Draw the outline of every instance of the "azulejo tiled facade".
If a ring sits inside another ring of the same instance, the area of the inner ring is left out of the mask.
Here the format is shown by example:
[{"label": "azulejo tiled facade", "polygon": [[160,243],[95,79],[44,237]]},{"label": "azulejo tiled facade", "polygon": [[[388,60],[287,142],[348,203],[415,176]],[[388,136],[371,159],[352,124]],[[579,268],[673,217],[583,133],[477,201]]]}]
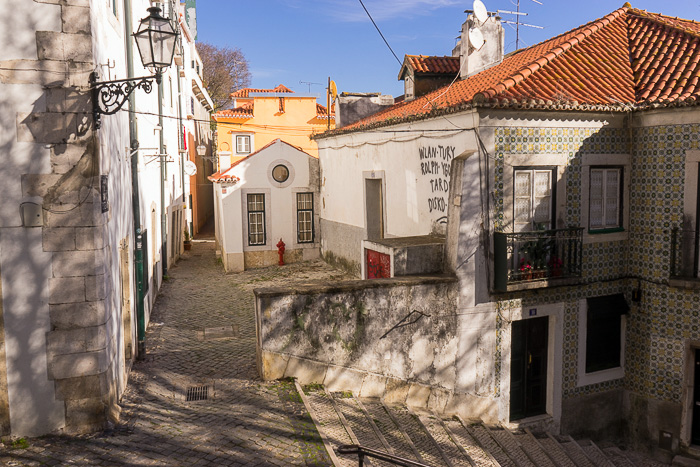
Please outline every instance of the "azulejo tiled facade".
[{"label": "azulejo tiled facade", "polygon": [[[629,217],[628,238],[622,240],[583,243],[582,277],[578,284],[494,296],[499,311],[496,373],[501,374],[501,360],[510,357],[503,354],[500,337],[504,326],[509,324],[504,318],[503,310],[515,307],[525,309],[537,304],[563,303],[563,351],[562,398],[566,400],[616,389],[622,389],[648,400],[682,405],[683,386],[688,383],[687,364],[687,346],[700,341],[700,290],[676,288],[668,284],[671,273],[671,230],[683,223],[686,151],[700,149],[700,124],[681,124],[631,128],[537,128],[495,127],[494,198],[494,227],[497,232],[507,228],[504,201],[504,171],[514,170],[505,163],[508,155],[531,155],[533,159],[549,154],[566,154],[564,209],[558,212],[568,226],[582,226],[582,183],[582,157],[587,154],[630,154],[631,162],[626,188],[629,192]],[[579,342],[579,303],[582,299],[622,292],[631,308],[627,315],[624,348],[624,377],[584,386],[578,382]],[[633,301],[632,290],[641,289],[641,299]]]}]

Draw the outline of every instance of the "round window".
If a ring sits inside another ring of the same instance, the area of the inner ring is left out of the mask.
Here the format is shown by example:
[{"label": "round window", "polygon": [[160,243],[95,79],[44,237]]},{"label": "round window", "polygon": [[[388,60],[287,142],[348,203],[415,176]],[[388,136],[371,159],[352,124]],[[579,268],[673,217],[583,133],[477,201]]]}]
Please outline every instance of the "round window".
[{"label": "round window", "polygon": [[272,176],[275,181],[279,183],[285,182],[289,177],[289,169],[285,165],[279,164],[274,167],[272,171]]}]

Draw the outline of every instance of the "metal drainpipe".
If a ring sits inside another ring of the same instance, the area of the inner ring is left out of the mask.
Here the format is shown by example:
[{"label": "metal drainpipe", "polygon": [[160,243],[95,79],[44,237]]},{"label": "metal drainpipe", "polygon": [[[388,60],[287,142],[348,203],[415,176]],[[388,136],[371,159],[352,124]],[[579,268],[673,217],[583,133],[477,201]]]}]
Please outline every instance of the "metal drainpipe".
[{"label": "metal drainpipe", "polygon": [[[145,318],[144,295],[144,272],[143,249],[148,246],[142,244],[142,237],[138,166],[138,130],[135,111],[135,92],[129,96],[129,125],[132,195],[132,211],[135,243],[134,248],[134,268],[136,280],[136,304],[137,326],[137,358],[142,360],[145,356]],[[134,78],[132,31],[132,19],[131,0],[123,0],[124,14],[124,20],[125,43],[128,78]]]}]

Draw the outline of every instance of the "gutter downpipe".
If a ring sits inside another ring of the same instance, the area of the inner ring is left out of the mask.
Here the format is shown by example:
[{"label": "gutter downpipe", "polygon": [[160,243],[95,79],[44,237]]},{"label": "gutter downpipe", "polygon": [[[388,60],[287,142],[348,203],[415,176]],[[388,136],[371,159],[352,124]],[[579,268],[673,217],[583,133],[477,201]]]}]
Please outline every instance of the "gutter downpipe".
[{"label": "gutter downpipe", "polygon": [[[145,356],[145,317],[144,294],[144,272],[143,249],[147,247],[143,242],[141,223],[139,177],[138,163],[139,159],[138,152],[139,143],[138,138],[138,129],[135,111],[135,92],[129,96],[129,124],[132,195],[132,212],[135,242],[133,251],[134,257],[134,267],[136,283],[137,347],[137,359],[142,360]],[[125,20],[125,43],[128,78],[134,78],[132,39],[132,17],[131,0],[123,0]]]}]

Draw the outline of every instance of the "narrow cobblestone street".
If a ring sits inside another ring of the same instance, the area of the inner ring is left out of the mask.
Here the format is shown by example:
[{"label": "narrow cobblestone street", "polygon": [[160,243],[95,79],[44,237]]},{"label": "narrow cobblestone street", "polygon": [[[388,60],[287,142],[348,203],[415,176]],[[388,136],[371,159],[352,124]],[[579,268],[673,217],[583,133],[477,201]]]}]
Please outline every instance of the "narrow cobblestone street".
[{"label": "narrow cobblestone street", "polygon": [[[106,432],[80,436],[49,436],[28,440],[27,448],[0,447],[0,464],[16,466],[54,465],[155,465],[159,466],[296,465],[329,465],[330,461],[319,436],[291,382],[262,382],[257,375],[255,356],[254,288],[306,280],[336,280],[345,276],[320,261],[253,270],[237,274],[225,274],[215,255],[213,240],[193,241],[193,248],[171,269],[158,297],[146,336],[147,357],[133,365],[127,390],[121,402],[121,423]],[[206,400],[186,401],[188,388],[197,388],[208,386]]]}]

